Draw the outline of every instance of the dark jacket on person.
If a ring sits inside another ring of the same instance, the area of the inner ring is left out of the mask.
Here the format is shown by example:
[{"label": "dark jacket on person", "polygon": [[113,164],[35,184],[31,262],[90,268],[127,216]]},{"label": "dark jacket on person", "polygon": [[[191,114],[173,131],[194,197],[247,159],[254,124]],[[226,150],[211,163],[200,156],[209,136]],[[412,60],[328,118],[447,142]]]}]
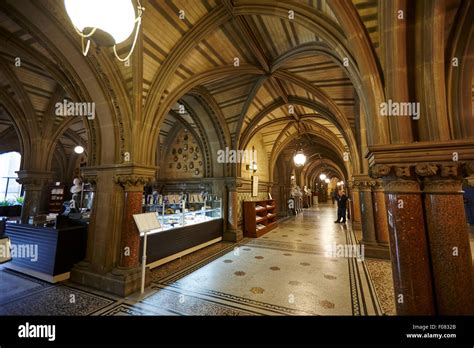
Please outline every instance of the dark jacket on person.
[{"label": "dark jacket on person", "polygon": [[337,198],[337,204],[338,208],[345,209],[347,204],[348,196],[345,194],[341,195],[337,195],[336,200]]}]

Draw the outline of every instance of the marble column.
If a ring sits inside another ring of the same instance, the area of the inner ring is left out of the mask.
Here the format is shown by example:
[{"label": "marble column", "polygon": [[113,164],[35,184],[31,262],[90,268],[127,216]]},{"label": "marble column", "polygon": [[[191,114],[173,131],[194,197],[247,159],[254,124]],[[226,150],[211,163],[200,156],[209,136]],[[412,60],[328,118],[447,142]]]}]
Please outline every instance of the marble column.
[{"label": "marble column", "polygon": [[389,236],[387,214],[387,210],[385,202],[385,194],[383,188],[383,182],[381,179],[377,179],[373,188],[374,214],[376,237],[377,242],[380,246],[384,246],[388,247],[389,243]]},{"label": "marble column", "polygon": [[23,185],[23,188],[25,192],[24,201],[21,214],[21,223],[28,223],[29,217],[44,213],[41,208],[43,196],[44,188],[52,182],[52,172],[40,171],[21,170],[17,172],[18,176],[17,182]]},{"label": "marble column", "polygon": [[362,228],[362,242],[366,245],[375,245],[377,241],[376,238],[372,195],[372,187],[374,183],[372,179],[368,177],[362,179],[358,179],[360,184],[359,184]]},{"label": "marble column", "polygon": [[474,297],[472,258],[466,221],[463,198],[462,181],[459,165],[455,164],[450,165],[420,164],[416,168],[418,174],[424,178],[425,208],[426,222],[431,259],[438,314],[443,315],[474,315]]},{"label": "marble column", "polygon": [[352,228],[355,230],[361,230],[361,220],[360,203],[359,186],[356,182],[352,181],[349,182],[349,186],[351,193],[351,203],[352,209],[351,214]]},{"label": "marble column", "polygon": [[435,315],[435,309],[428,246],[426,235],[421,194],[419,184],[409,166],[397,166],[393,168],[393,175],[389,175],[392,168],[382,165],[382,177],[384,184],[385,197],[387,212],[390,248],[397,314],[402,315]]},{"label": "marble column", "polygon": [[124,176],[118,176],[116,182],[123,187],[124,197],[124,206],[121,237],[121,251],[119,265],[118,269],[133,269],[138,267],[140,263],[139,248],[140,250],[140,235],[132,215],[142,213],[142,203],[144,186],[147,181],[143,178],[130,175],[126,175]]}]

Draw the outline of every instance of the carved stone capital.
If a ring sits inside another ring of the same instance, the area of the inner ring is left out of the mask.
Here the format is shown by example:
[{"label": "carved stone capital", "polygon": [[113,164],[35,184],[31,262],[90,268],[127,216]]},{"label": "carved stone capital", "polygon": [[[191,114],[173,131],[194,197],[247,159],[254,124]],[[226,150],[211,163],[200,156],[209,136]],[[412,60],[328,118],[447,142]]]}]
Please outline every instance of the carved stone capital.
[{"label": "carved stone capital", "polygon": [[462,179],[444,178],[425,178],[424,183],[423,191],[426,193],[433,193],[454,194],[463,194],[462,187]]},{"label": "carved stone capital", "polygon": [[385,180],[383,185],[385,193],[405,193],[405,194],[409,193],[413,194],[414,193],[421,193],[419,182],[413,179],[407,180],[398,178],[398,179],[389,180]]},{"label": "carved stone capital", "polygon": [[98,180],[99,180],[97,175],[89,174],[84,174],[86,175],[82,175],[82,180],[84,183],[88,183],[93,186],[97,186]]},{"label": "carved stone capital", "polygon": [[464,170],[466,174],[470,176],[474,175],[474,162],[468,162],[464,164]]},{"label": "carved stone capital", "polygon": [[465,178],[466,181],[469,186],[474,187],[474,162],[468,162],[463,165],[463,170]]},{"label": "carved stone capital", "polygon": [[126,175],[116,175],[114,180],[116,184],[121,185],[124,189],[124,190],[129,192],[138,191],[143,191],[144,186],[150,182],[151,182],[152,178],[150,177],[135,175],[130,175],[124,174]]},{"label": "carved stone capital", "polygon": [[451,177],[455,178],[459,176],[460,172],[459,164],[455,163],[451,164],[442,164],[441,167],[441,177]]},{"label": "carved stone capital", "polygon": [[420,163],[422,164],[417,164],[415,167],[415,173],[420,176],[424,177],[437,175],[439,168],[439,166],[435,164],[431,163]]},{"label": "carved stone capital", "polygon": [[25,190],[39,190],[48,185],[52,183],[52,178],[53,172],[34,171],[24,170],[20,170],[22,171],[17,171],[18,177],[16,180],[18,183],[24,186]]},{"label": "carved stone capital", "polygon": [[374,165],[370,170],[370,176],[377,179],[383,177],[387,176],[389,175],[391,171],[391,167],[387,165],[383,165],[379,164],[381,165]]},{"label": "carved stone capital", "polygon": [[375,179],[374,182],[373,191],[376,192],[380,191],[384,191],[384,183],[382,179]]},{"label": "carved stone capital", "polygon": [[355,175],[353,179],[353,185],[356,190],[361,191],[370,191],[375,184],[375,182],[372,178],[367,175]]},{"label": "carved stone capital", "polygon": [[394,168],[395,174],[398,178],[407,179],[411,178],[413,175],[412,169],[410,165],[395,165]]},{"label": "carved stone capital", "polygon": [[243,182],[241,180],[237,179],[234,179],[226,181],[225,185],[229,192],[230,191],[236,191],[243,186]]}]

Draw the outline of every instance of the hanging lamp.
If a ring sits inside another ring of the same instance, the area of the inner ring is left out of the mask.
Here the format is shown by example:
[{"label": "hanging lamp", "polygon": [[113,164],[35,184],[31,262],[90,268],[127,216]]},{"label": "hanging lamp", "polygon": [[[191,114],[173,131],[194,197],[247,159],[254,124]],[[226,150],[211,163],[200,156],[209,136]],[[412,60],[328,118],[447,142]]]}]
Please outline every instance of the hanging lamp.
[{"label": "hanging lamp", "polygon": [[[82,42],[82,52],[84,56],[87,56],[90,46],[91,38],[98,46],[113,47],[114,54],[119,61],[124,62],[128,61],[135,47],[140,28],[143,11],[145,10],[141,5],[139,0],[136,7],[131,0],[65,0],[64,2],[66,11],[76,31],[81,38]],[[129,52],[123,59],[118,55],[116,45],[126,41],[132,34],[135,29],[135,36]]]}]

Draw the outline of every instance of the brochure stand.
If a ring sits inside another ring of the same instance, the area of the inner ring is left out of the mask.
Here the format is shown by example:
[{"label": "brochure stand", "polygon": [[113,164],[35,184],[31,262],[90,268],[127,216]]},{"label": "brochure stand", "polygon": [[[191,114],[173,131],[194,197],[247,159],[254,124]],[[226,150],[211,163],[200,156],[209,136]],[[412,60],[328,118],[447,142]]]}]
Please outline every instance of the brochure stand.
[{"label": "brochure stand", "polygon": [[145,282],[146,261],[147,257],[146,253],[147,249],[147,234],[150,232],[159,232],[162,228],[157,216],[156,211],[151,213],[137,214],[133,215],[135,222],[140,233],[140,235],[144,237],[143,253],[142,258],[142,269],[141,290],[141,294],[144,294]]}]

